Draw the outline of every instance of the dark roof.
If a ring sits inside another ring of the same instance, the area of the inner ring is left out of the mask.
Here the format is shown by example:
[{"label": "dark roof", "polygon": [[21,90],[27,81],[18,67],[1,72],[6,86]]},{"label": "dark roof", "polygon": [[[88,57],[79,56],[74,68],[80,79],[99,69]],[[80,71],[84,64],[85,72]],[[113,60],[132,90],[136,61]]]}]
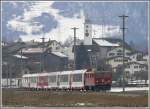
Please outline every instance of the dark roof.
[{"label": "dark roof", "polygon": [[135,62],[129,62],[124,64],[127,65],[136,64],[143,65],[147,66],[147,64],[143,64],[133,61]]},{"label": "dark roof", "polygon": [[[80,49],[81,46],[84,46],[87,51],[90,50],[93,52],[98,52],[99,51],[99,47],[96,45],[76,45],[76,50]],[[73,53],[74,51],[74,45],[72,51]]]},{"label": "dark roof", "polygon": [[49,52],[49,54],[51,54],[61,58],[68,58],[66,55],[60,52]]},{"label": "dark roof", "polygon": [[143,52],[138,51],[134,51],[132,52],[131,52],[130,56],[136,54],[140,53],[141,54],[143,55]]},{"label": "dark roof", "polygon": [[42,53],[44,50],[44,53],[47,49],[46,48],[44,49],[40,48],[42,47],[39,47],[35,48],[26,48],[22,49],[22,53],[24,54],[29,53],[27,54],[34,53]]},{"label": "dark roof", "polygon": [[2,47],[3,56],[5,56],[3,57],[10,55],[8,54],[12,55],[10,54],[15,54],[21,49],[26,47],[25,43],[21,43],[23,42],[19,43],[14,43],[7,46]]},{"label": "dark roof", "polygon": [[[119,57],[123,57],[124,56],[115,56],[107,58],[107,60],[114,59]],[[126,59],[132,60],[128,57],[124,57]]]}]

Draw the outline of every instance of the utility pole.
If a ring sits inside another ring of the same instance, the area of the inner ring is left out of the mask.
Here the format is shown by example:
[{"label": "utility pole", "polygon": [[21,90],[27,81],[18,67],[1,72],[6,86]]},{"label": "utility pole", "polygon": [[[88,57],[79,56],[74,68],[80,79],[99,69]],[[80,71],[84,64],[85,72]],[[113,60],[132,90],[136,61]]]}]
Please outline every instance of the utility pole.
[{"label": "utility pole", "polygon": [[41,60],[40,65],[40,71],[43,72],[44,68],[44,57],[45,59],[44,55],[45,43],[45,39],[44,34],[42,38],[39,39],[42,39],[42,50],[41,57],[40,62]]},{"label": "utility pole", "polygon": [[21,78],[23,74],[23,66],[22,53],[22,47],[20,52],[21,54]]},{"label": "utility pole", "polygon": [[76,30],[79,28],[74,27],[70,29],[73,29],[74,33],[74,69],[76,69]]},{"label": "utility pole", "polygon": [[118,16],[123,19],[121,20],[123,21],[122,24],[122,28],[120,28],[122,31],[123,38],[122,42],[123,50],[123,56],[122,54],[123,58],[123,75],[122,73],[123,81],[122,82],[123,92],[125,92],[125,70],[124,72],[125,68],[124,64],[125,54],[125,30],[128,28],[125,28],[125,21],[127,17],[128,19],[128,16],[127,16],[123,14],[124,15]]}]

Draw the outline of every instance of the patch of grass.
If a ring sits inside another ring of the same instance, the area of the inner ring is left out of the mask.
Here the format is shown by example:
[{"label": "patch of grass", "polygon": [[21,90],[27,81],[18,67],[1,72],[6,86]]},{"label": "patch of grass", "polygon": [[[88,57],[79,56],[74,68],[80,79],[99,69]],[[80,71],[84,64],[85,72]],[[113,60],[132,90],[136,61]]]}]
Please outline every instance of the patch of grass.
[{"label": "patch of grass", "polygon": [[51,106],[101,106],[101,107],[105,106],[109,107],[110,106],[132,107],[147,107],[148,105],[148,95],[144,93],[142,95],[142,92],[139,93],[127,92],[125,94],[121,93],[113,93],[107,92],[109,93],[99,92],[81,92],[77,91],[69,92],[57,91],[59,92],[53,91],[19,91],[8,89],[7,90],[3,90],[2,95],[2,100],[3,106],[40,106],[44,107]]}]

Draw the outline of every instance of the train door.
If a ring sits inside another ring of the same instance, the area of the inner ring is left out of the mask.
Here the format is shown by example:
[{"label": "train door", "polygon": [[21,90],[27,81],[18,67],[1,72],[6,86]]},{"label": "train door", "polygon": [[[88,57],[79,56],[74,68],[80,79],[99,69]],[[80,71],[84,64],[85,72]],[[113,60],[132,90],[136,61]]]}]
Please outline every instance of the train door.
[{"label": "train door", "polygon": [[22,79],[20,78],[18,79],[17,80],[17,86],[18,88],[22,87]]},{"label": "train door", "polygon": [[39,76],[37,84],[38,88],[48,88],[48,76]]}]

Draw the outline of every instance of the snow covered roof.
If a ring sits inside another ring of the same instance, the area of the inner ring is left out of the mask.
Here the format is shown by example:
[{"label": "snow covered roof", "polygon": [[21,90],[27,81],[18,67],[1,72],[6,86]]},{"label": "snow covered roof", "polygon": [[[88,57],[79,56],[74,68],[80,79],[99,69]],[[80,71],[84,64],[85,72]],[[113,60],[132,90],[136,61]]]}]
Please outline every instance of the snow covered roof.
[{"label": "snow covered roof", "polygon": [[[43,52],[42,48],[25,48],[21,51],[24,53],[42,53]],[[44,51],[46,50],[45,48]]]},{"label": "snow covered roof", "polygon": [[67,56],[60,52],[50,52],[53,54],[60,57],[67,57]]},{"label": "snow covered roof", "polygon": [[125,63],[125,65],[129,65],[134,64],[143,65],[147,66],[147,64],[143,64],[136,61],[137,62],[133,61],[131,62]]},{"label": "snow covered roof", "polygon": [[94,41],[100,46],[121,46],[118,44],[110,43],[110,42],[103,39],[93,39],[93,41]]},{"label": "snow covered roof", "polygon": [[28,57],[23,56],[16,54],[17,55],[12,55],[15,57],[24,59],[28,59]]},{"label": "snow covered roof", "polygon": [[[112,56],[114,57],[110,57],[106,59],[109,60],[119,58],[124,58],[122,57],[124,56]],[[124,57],[125,59],[131,60],[130,57]]]}]

